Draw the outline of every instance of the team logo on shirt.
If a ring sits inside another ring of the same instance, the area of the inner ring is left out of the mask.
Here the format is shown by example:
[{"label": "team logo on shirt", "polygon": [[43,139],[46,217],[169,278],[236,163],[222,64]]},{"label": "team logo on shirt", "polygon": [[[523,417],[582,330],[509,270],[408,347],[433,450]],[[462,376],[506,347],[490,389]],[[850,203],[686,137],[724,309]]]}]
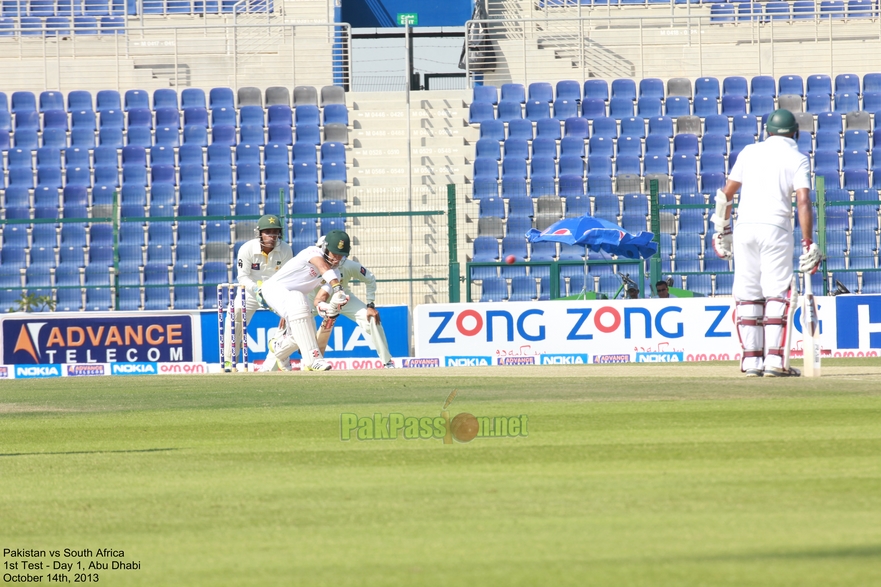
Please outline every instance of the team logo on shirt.
[{"label": "team logo on shirt", "polygon": [[363,265],[360,269],[360,272],[361,274],[366,276],[366,268],[364,268]]},{"label": "team logo on shirt", "polygon": [[251,266],[251,270],[259,270],[260,268],[260,263],[252,263]]}]

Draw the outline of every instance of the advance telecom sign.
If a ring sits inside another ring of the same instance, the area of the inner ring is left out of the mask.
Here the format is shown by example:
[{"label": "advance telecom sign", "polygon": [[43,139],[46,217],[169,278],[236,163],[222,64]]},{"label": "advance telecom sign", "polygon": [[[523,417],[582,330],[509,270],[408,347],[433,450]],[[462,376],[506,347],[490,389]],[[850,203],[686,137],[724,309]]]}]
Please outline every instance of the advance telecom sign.
[{"label": "advance telecom sign", "polygon": [[186,314],[145,314],[129,315],[118,313],[111,316],[104,314],[54,314],[40,313],[2,320],[2,363],[8,365],[43,365],[56,364],[136,362],[190,362],[194,361],[193,316]]},{"label": "advance telecom sign", "polygon": [[[534,364],[546,364],[542,356],[587,356],[591,363],[621,362],[625,359],[640,362],[664,362],[722,360],[739,360],[741,349],[735,326],[733,298],[568,301],[422,305],[414,311],[416,357],[441,357],[444,365],[482,364],[493,358],[492,364],[526,364],[521,361],[511,361],[512,357],[539,356]],[[877,356],[881,349],[881,295],[818,297],[821,339],[824,356]],[[791,340],[792,356],[801,356],[801,318],[798,310],[794,316],[795,332]]]}]

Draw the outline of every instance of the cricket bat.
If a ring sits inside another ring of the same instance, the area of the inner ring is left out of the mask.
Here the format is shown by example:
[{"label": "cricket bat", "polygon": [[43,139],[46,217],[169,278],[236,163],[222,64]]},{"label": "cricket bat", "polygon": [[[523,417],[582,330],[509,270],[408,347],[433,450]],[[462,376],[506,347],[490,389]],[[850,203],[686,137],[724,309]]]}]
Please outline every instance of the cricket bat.
[{"label": "cricket bat", "polygon": [[790,366],[792,333],[793,333],[795,311],[798,306],[799,296],[796,276],[794,275],[791,282],[790,297],[790,303],[787,315],[787,320],[784,341],[784,346],[783,365],[784,369],[789,370]]},{"label": "cricket bat", "polygon": [[328,317],[323,320],[316,334],[319,350],[323,356],[335,323],[336,316],[332,317]]},{"label": "cricket bat", "polygon": [[804,361],[803,372],[805,377],[821,377],[821,365],[818,316],[816,302],[812,293],[811,278],[810,274],[804,273],[805,285],[804,295],[801,301],[801,306],[803,337],[803,349]]}]

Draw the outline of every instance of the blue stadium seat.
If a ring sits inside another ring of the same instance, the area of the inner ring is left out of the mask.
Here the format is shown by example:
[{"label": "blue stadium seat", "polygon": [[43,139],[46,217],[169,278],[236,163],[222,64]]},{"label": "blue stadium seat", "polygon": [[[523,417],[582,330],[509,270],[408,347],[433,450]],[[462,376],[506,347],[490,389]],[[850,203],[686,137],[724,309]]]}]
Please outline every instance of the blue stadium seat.
[{"label": "blue stadium seat", "polygon": [[479,124],[486,121],[495,119],[495,110],[493,104],[482,102],[474,102],[469,107],[469,124]]},{"label": "blue stadium seat", "polygon": [[485,277],[482,282],[482,290],[479,302],[493,302],[506,301],[508,298],[507,280],[497,277]]},{"label": "blue stadium seat", "polygon": [[765,13],[767,16],[767,20],[776,20],[789,21],[791,17],[791,7],[788,1],[772,1],[765,4]]},{"label": "blue stadium seat", "polygon": [[523,118],[523,108],[521,102],[517,101],[503,99],[498,106],[498,120],[504,122],[509,122],[513,120],[518,120]]},{"label": "blue stadium seat", "polygon": [[557,155],[557,146],[556,142],[553,138],[539,137],[532,142],[532,158],[546,158],[548,157],[556,159]]},{"label": "blue stadium seat", "polygon": [[591,137],[597,136],[612,139],[617,138],[618,134],[618,122],[615,118],[609,117],[602,117],[593,119]]},{"label": "blue stadium seat", "polygon": [[200,302],[200,287],[185,287],[190,284],[199,284],[197,263],[184,263],[179,260],[174,266],[173,270],[174,290],[173,304],[175,309],[191,310],[199,308]]},{"label": "blue stadium seat", "polygon": [[602,156],[612,158],[614,151],[614,141],[610,138],[600,135],[596,135],[591,137],[588,143],[588,156]]},{"label": "blue stadium seat", "polygon": [[208,128],[208,111],[203,107],[188,107],[183,109],[183,115],[184,127],[199,126],[204,128]]},{"label": "blue stadium seat", "polygon": [[726,183],[726,176],[724,172],[707,172],[701,174],[701,193],[715,195],[716,191],[723,188]]},{"label": "blue stadium seat", "polygon": [[35,150],[39,147],[38,140],[38,132],[36,128],[28,128],[26,129],[17,129],[14,133],[14,147],[30,150]]},{"label": "blue stadium seat", "polygon": [[583,99],[599,99],[605,101],[609,100],[609,90],[608,83],[603,79],[587,79],[583,85]]},{"label": "blue stadium seat", "polygon": [[536,138],[548,138],[556,140],[560,140],[562,136],[560,121],[556,119],[547,118],[547,119],[538,120],[536,123]]},{"label": "blue stadium seat", "polygon": [[117,149],[123,147],[123,132],[121,128],[115,128],[109,127],[107,128],[101,128],[99,132],[99,145]]},{"label": "blue stadium seat", "polygon": [[720,98],[720,85],[718,79],[714,77],[703,77],[701,78],[697,78],[694,83],[694,96],[699,97],[706,96],[715,99]]},{"label": "blue stadium seat", "polygon": [[654,98],[663,99],[665,96],[664,81],[658,78],[644,78],[640,80],[638,87],[638,96],[641,98]]},{"label": "blue stadium seat", "polygon": [[748,82],[746,78],[741,76],[728,76],[723,79],[722,86],[722,95],[735,95],[747,98],[749,94]]},{"label": "blue stadium seat", "polygon": [[824,93],[811,93],[806,96],[805,111],[815,114],[823,113],[832,111],[831,96]]},{"label": "blue stadium seat", "polygon": [[[95,147],[96,141],[95,131],[87,128],[76,128],[71,130],[70,142],[70,146],[77,146],[83,148],[92,149]],[[58,140],[59,144],[64,142],[64,138],[59,136]],[[46,138],[44,133],[44,142]]]},{"label": "blue stadium seat", "polygon": [[[730,153],[739,153],[745,146],[756,143],[756,136],[746,131],[744,132],[736,131],[731,134]],[[731,162],[729,160],[729,166],[731,166]]]},{"label": "blue stadium seat", "polygon": [[[664,108],[667,116],[675,117],[682,116],[687,116],[691,115],[691,102],[687,96],[668,96],[664,103]],[[655,115],[660,117],[660,114]]]},{"label": "blue stadium seat", "polygon": [[[505,141],[505,124],[500,120],[494,120],[492,121],[485,121],[480,126],[480,138],[488,138],[500,141]],[[531,123],[530,125],[530,136],[529,138],[531,141],[532,135]]]},{"label": "blue stadium seat", "polygon": [[347,180],[346,164],[342,162],[331,161],[321,165],[322,172],[322,182],[329,181],[341,181],[346,182]]},{"label": "blue stadium seat", "polygon": [[43,113],[43,130],[50,129],[59,129],[68,130],[68,125],[67,112],[61,108],[54,110],[48,110]]},{"label": "blue stadium seat", "polygon": [[491,85],[474,85],[473,92],[472,102],[477,103],[488,103],[494,105],[498,103],[498,87]]},{"label": "blue stadium seat", "polygon": [[606,104],[603,100],[595,98],[587,98],[586,96],[581,105],[581,112],[582,117],[588,120],[592,120],[596,118],[606,116]]},{"label": "blue stadium seat", "polygon": [[124,95],[124,108],[127,112],[133,109],[145,109],[149,110],[151,108],[148,91],[133,89],[131,90],[127,90]]},{"label": "blue stadium seat", "polygon": [[60,128],[47,128],[42,133],[42,146],[45,147],[63,148],[67,146],[67,130]]},{"label": "blue stadium seat", "polygon": [[636,115],[643,118],[649,118],[653,116],[661,116],[663,113],[663,105],[661,97],[639,97],[637,104]]},{"label": "blue stadium seat", "polygon": [[[584,161],[581,156],[573,155],[562,155],[559,160],[559,170],[558,174],[562,182],[563,176],[575,176],[582,179],[584,175]],[[619,161],[622,157],[618,157]]]},{"label": "blue stadium seat", "polygon": [[628,118],[634,116],[634,104],[632,99],[624,96],[613,96],[609,102],[609,116],[616,119]]},{"label": "blue stadium seat", "polygon": [[171,147],[176,147],[180,146],[180,132],[178,128],[174,127],[157,127],[155,131],[155,145]]},{"label": "blue stadium seat", "polygon": [[667,116],[661,117],[653,117],[648,120],[648,135],[658,135],[663,136],[669,139],[673,137],[673,119]]},{"label": "blue stadium seat", "polygon": [[860,110],[859,103],[859,94],[848,92],[842,92],[834,94],[834,112],[845,114],[851,112]]},{"label": "blue stadium seat", "polygon": [[96,116],[94,112],[90,110],[76,110],[71,113],[72,130],[81,129],[89,130],[94,132],[97,129],[96,124]]},{"label": "blue stadium seat", "polygon": [[126,132],[126,144],[129,145],[140,146],[146,148],[150,148],[153,143],[152,133],[151,129],[145,126],[130,126]]},{"label": "blue stadium seat", "polygon": [[567,118],[564,123],[564,138],[569,137],[583,140],[589,137],[590,132],[588,120],[576,116],[576,118]]}]

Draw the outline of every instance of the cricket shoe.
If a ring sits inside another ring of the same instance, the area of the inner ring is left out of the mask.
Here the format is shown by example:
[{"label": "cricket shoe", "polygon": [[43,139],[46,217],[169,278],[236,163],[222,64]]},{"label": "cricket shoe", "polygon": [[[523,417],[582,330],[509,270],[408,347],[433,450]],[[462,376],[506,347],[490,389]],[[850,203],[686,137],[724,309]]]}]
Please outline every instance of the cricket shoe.
[{"label": "cricket shoe", "polygon": [[764,377],[797,377],[801,376],[801,372],[797,369],[793,367],[789,367],[788,369],[781,367],[766,367],[764,371]]},{"label": "cricket shoe", "polygon": [[276,358],[275,363],[271,369],[273,371],[277,370],[284,371],[291,371],[290,360],[283,361],[279,359],[276,355],[275,351],[276,345],[276,338],[271,338],[268,343],[269,352]]},{"label": "cricket shoe", "polygon": [[764,373],[761,369],[754,368],[752,369],[747,369],[745,372],[746,377],[762,377]]},{"label": "cricket shoe", "polygon": [[394,369],[395,367],[395,365],[393,360],[389,360],[388,362],[383,365],[383,368],[388,369]]},{"label": "cricket shoe", "polygon": [[317,359],[309,366],[305,366],[303,370],[310,371],[328,371],[332,369],[331,363],[323,359]]}]

